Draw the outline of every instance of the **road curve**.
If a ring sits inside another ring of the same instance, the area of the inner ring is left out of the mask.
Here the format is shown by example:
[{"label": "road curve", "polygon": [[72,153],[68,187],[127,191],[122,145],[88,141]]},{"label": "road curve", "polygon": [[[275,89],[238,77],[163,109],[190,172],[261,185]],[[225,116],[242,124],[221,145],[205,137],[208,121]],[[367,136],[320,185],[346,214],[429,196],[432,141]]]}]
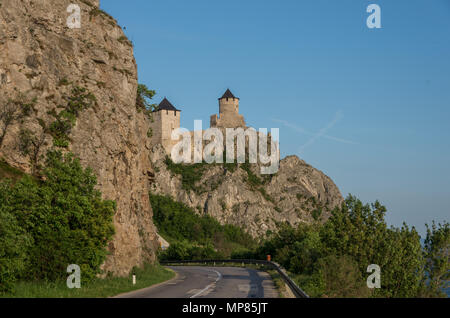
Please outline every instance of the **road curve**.
[{"label": "road curve", "polygon": [[278,293],[269,274],[267,273],[252,269],[236,267],[214,267],[192,266],[169,266],[178,274],[175,278],[167,282],[151,287],[116,296],[118,298],[278,298]]}]

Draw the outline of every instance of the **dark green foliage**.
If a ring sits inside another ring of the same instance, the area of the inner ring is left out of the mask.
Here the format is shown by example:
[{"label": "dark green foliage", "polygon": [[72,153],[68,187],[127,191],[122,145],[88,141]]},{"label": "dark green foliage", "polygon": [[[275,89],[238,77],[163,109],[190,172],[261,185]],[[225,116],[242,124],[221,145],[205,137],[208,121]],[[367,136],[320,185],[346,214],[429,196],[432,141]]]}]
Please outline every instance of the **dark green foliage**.
[{"label": "dark green foliage", "polygon": [[154,214],[153,216],[154,222],[160,232],[171,244],[168,250],[162,253],[161,257],[165,259],[211,258],[218,257],[229,257],[232,251],[236,248],[249,248],[254,247],[255,243],[251,236],[238,227],[231,225],[222,225],[216,220],[209,216],[199,216],[190,208],[181,203],[174,201],[170,197],[149,194]]},{"label": "dark green foliage", "polygon": [[166,251],[160,254],[160,260],[194,260],[209,259],[220,258],[224,256],[220,253],[216,252],[214,248],[211,243],[207,243],[206,245],[200,246],[190,243],[187,241],[174,241]]},{"label": "dark green foliage", "polygon": [[28,129],[21,129],[19,133],[19,137],[18,148],[22,155],[28,156],[30,160],[31,170],[31,175],[36,175],[40,167],[39,163],[38,163],[41,158],[41,148],[48,143],[46,143],[46,138],[45,131],[43,131],[37,135]]},{"label": "dark green foliage", "polygon": [[248,183],[253,187],[258,187],[262,185],[263,185],[264,182],[255,174],[252,171],[250,167],[250,163],[246,162],[240,165],[240,169],[241,168],[247,172],[248,178]]},{"label": "dark green foliage", "polygon": [[202,179],[203,173],[207,166],[207,163],[187,164],[176,164],[167,156],[165,160],[165,163],[169,171],[174,174],[181,176],[182,188],[187,191],[191,191],[198,192],[200,188],[195,185]]},{"label": "dark green foliage", "polygon": [[[56,151],[52,151],[47,154],[46,166],[43,171],[44,181],[37,181],[27,176],[12,186],[0,182],[2,189],[0,195],[1,211],[10,215],[14,215],[22,229],[32,237],[32,245],[27,250],[27,261],[20,277],[29,280],[56,280],[67,276],[66,269],[69,264],[78,264],[82,271],[82,279],[86,281],[93,278],[100,272],[99,268],[107,255],[106,244],[111,239],[114,232],[112,220],[115,208],[115,202],[102,200],[100,192],[95,190],[96,178],[89,168],[83,169],[78,159],[74,158],[72,154],[63,155]],[[7,228],[14,228],[14,222],[8,222]]]},{"label": "dark green foliage", "polygon": [[[401,228],[388,227],[384,219],[386,208],[378,202],[368,205],[350,195],[342,206],[334,210],[329,220],[323,225],[317,223],[310,225],[301,224],[296,229],[284,224],[280,225],[279,232],[270,236],[252,255],[263,260],[269,254],[295,276],[300,286],[313,296],[344,297],[416,297],[425,294],[424,289],[425,285],[436,293],[448,279],[448,225],[441,226],[440,230],[435,227],[429,234],[430,245],[425,247],[425,258],[420,242],[420,237],[414,228],[410,229],[405,223]],[[370,290],[365,286],[368,275],[367,266],[371,264],[378,264],[381,269],[381,288]],[[437,270],[435,275],[431,273],[429,277],[436,277],[437,285],[427,284],[424,271],[425,259],[428,259],[427,271]],[[433,257],[433,251],[439,251],[439,257]]]},{"label": "dark green foliage", "polygon": [[[4,196],[0,194],[0,293],[9,292],[11,291],[18,275],[24,270],[27,257],[26,253],[31,243],[31,238],[18,223],[15,217],[6,207],[7,203]],[[0,189],[1,193],[7,192],[12,185],[7,182],[0,182]]]},{"label": "dark green foliage", "polygon": [[[136,107],[138,111],[139,112],[143,111],[151,122],[153,122],[152,112],[156,109],[157,105],[153,103],[151,103],[151,100],[156,94],[155,90],[150,90],[146,85],[142,84],[138,84],[136,99]],[[151,127],[150,127],[147,132],[147,137],[150,138],[153,136],[153,132]]]},{"label": "dark green foliage", "polygon": [[318,207],[320,208],[317,208],[312,211],[312,215],[314,219],[314,220],[318,221],[319,220],[321,215],[322,215],[322,208]]},{"label": "dark green foliage", "polygon": [[139,111],[145,111],[149,114],[155,109],[157,105],[153,103],[151,103],[151,100],[156,94],[155,90],[150,90],[146,85],[142,84],[138,84],[136,99],[136,106]]},{"label": "dark green foliage", "polygon": [[317,297],[319,296],[337,298],[342,297],[369,297],[373,291],[367,288],[366,283],[359,270],[358,265],[350,256],[341,256],[329,255],[317,261],[315,270],[311,276],[298,276],[299,283],[310,291],[310,297]]},{"label": "dark green foliage", "polygon": [[[181,176],[182,188],[187,191],[192,191],[198,194],[200,194],[206,191],[205,187],[199,186],[198,183],[201,179],[205,171],[208,167],[215,166],[219,166],[223,168],[223,175],[225,175],[227,171],[233,172],[237,169],[238,165],[237,163],[226,163],[225,160],[221,163],[207,164],[209,163],[204,162],[192,164],[175,164],[168,155],[165,160],[165,163],[169,171],[173,174]],[[219,177],[210,186],[209,190],[215,190],[222,183],[223,179]]]},{"label": "dark green foliage", "polygon": [[14,181],[19,179],[25,174],[20,170],[15,168],[6,163],[6,161],[2,158],[0,158],[0,182],[4,179],[9,179]]},{"label": "dark green foliage", "polygon": [[420,243],[420,237],[414,228],[410,229],[405,224],[401,229],[395,228],[388,228],[384,219],[386,208],[377,201],[371,205],[364,205],[361,201],[350,195],[341,209],[336,209],[332,212],[332,216],[324,226],[321,232],[322,241],[326,247],[326,253],[339,256],[348,255],[356,261],[363,276],[369,264],[378,264],[382,270],[382,288],[375,290],[375,296],[398,297],[412,297],[418,294],[423,276],[422,272],[423,264],[422,249]]},{"label": "dark green foliage", "polygon": [[425,268],[428,283],[424,292],[426,296],[436,297],[443,297],[442,290],[450,288],[450,224],[447,222],[436,224],[434,221],[431,226],[427,226],[427,235],[424,243],[425,247],[424,250],[426,263]]}]

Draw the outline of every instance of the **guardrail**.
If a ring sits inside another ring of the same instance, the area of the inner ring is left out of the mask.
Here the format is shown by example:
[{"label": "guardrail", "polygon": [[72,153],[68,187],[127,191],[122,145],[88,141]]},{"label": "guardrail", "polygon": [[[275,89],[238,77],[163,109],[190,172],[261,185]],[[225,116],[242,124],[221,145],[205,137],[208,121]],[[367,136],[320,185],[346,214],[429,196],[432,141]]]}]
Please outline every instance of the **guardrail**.
[{"label": "guardrail", "polygon": [[296,297],[299,298],[309,298],[309,296],[289,277],[284,269],[278,264],[272,261],[261,260],[247,259],[235,259],[221,260],[217,260],[211,259],[213,260],[184,260],[162,261],[159,262],[166,265],[171,264],[180,264],[203,263],[231,263],[254,264],[258,264],[265,265],[271,267],[277,271]]}]

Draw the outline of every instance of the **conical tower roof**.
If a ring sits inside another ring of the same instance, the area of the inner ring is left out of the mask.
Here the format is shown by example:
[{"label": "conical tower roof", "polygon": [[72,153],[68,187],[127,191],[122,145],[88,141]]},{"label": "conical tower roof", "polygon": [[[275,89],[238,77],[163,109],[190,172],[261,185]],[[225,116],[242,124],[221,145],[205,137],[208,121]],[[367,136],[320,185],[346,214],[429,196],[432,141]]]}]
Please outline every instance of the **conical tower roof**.
[{"label": "conical tower roof", "polygon": [[229,90],[231,89],[227,89],[226,91],[221,98],[218,99],[220,100],[226,98],[231,98],[235,99],[234,98],[238,99],[240,98],[235,97],[231,91]]},{"label": "conical tower roof", "polygon": [[156,108],[155,111],[166,110],[177,111],[181,111],[173,106],[167,98],[164,98],[161,102]]}]

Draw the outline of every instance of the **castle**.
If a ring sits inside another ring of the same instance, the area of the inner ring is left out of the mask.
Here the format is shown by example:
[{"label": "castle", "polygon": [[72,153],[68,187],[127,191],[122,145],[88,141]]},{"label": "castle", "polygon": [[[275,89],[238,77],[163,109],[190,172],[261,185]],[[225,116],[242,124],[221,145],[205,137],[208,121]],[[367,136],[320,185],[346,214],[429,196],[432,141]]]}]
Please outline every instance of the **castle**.
[{"label": "castle", "polygon": [[[153,121],[150,127],[152,130],[151,144],[154,145],[159,143],[163,146],[167,154],[170,154],[172,148],[178,141],[171,139],[172,131],[180,127],[180,120],[181,110],[174,107],[165,97],[153,112]],[[244,116],[239,114],[239,98],[235,97],[228,88],[221,98],[219,98],[219,117],[216,113],[210,117],[210,128],[236,128],[240,127],[245,128],[246,126]]]}]

